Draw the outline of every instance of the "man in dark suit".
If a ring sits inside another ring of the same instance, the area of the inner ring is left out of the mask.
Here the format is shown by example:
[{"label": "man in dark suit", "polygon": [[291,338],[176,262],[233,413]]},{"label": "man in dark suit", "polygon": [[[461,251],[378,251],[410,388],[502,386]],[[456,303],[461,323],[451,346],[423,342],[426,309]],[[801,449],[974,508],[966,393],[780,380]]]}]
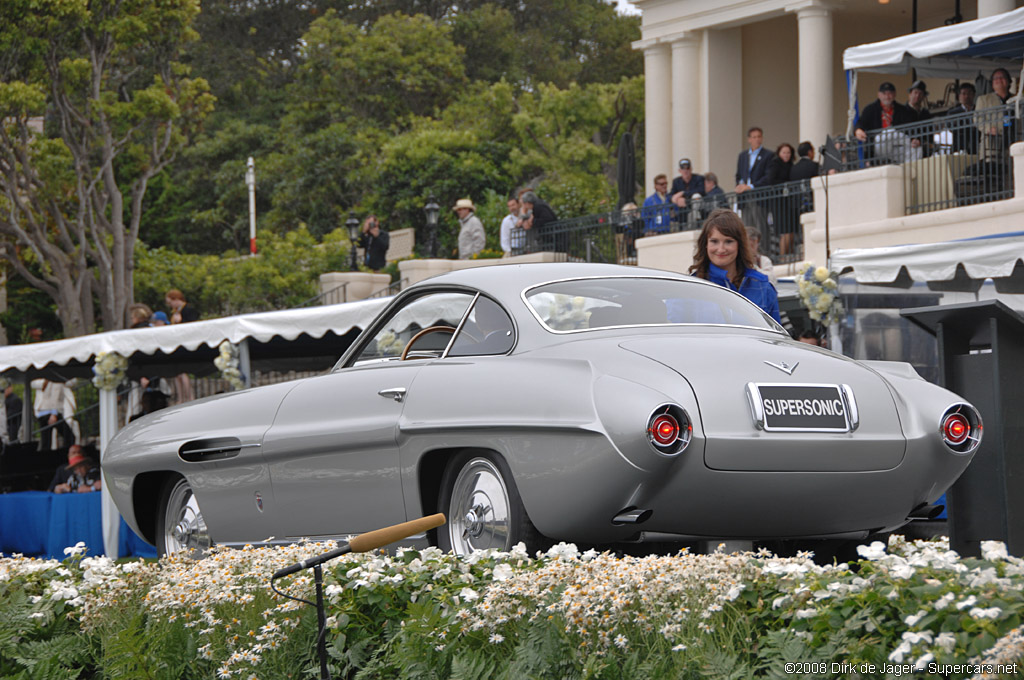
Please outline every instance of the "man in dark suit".
[{"label": "man in dark suit", "polygon": [[958,152],[962,151],[969,154],[976,154],[978,150],[978,138],[979,134],[974,124],[974,120],[966,115],[974,112],[975,108],[976,88],[971,82],[961,82],[958,91],[958,104],[947,111],[946,116],[954,119],[948,124],[952,130],[953,146],[953,151]]},{"label": "man in dark suit", "polygon": [[818,163],[813,160],[814,156],[814,147],[808,140],[798,145],[797,153],[799,160],[795,163],[790,172],[790,181],[799,180],[810,179],[820,174],[820,167]]},{"label": "man in dark suit", "polygon": [[742,193],[754,187],[763,186],[767,169],[768,161],[774,156],[773,152],[763,148],[763,131],[758,127],[751,127],[747,136],[749,149],[741,152],[738,158],[736,176],[736,193]]},{"label": "man in dark suit", "polygon": [[[738,155],[735,192],[739,195],[757,187],[766,186],[765,178],[769,161],[774,156],[773,152],[763,148],[763,130],[758,127],[750,127],[747,137],[749,148]],[[756,198],[748,196],[740,199],[740,207],[745,222],[749,225],[755,226],[761,231],[767,243],[765,210]]]}]

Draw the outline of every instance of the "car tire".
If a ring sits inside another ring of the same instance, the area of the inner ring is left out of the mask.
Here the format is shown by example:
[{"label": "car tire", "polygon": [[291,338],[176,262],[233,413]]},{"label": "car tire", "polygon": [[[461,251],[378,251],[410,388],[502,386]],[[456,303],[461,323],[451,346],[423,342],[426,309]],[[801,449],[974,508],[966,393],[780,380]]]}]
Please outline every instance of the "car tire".
[{"label": "car tire", "polygon": [[536,529],[529,518],[508,465],[501,457],[491,453],[470,451],[459,454],[449,461],[442,478],[439,511],[445,514],[448,522],[438,530],[438,548],[461,555],[470,553],[477,549],[492,549],[507,551],[520,542],[525,543],[529,553],[541,548],[545,539]]},{"label": "car tire", "polygon": [[192,556],[201,557],[208,552],[212,544],[206,524],[195,496],[187,480],[183,477],[176,475],[165,482],[161,490],[157,524],[155,535],[157,552],[160,557],[179,552],[192,551]]}]

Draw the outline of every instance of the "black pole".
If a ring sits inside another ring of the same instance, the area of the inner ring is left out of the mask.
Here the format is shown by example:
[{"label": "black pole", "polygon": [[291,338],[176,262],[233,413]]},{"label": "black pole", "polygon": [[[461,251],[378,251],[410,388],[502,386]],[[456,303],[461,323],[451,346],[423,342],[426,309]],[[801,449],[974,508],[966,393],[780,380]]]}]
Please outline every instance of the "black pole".
[{"label": "black pole", "polygon": [[[912,22],[911,33],[916,33],[918,30],[918,0],[913,0],[912,5]],[[912,82],[916,82],[917,78],[916,69],[912,67],[911,72],[911,78]]]},{"label": "black pole", "polygon": [[327,665],[326,644],[325,638],[326,622],[323,592],[323,587],[322,568],[321,564],[316,564],[313,569],[314,575],[318,629],[317,650],[320,665],[321,675],[321,680],[332,680]]}]

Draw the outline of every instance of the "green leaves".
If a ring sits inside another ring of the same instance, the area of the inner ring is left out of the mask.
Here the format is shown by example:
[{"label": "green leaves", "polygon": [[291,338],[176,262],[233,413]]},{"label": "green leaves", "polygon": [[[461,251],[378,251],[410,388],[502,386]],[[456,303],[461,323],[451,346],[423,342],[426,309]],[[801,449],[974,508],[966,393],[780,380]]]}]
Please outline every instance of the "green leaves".
[{"label": "green leaves", "polygon": [[45,89],[40,85],[17,81],[9,83],[0,82],[0,119],[14,117],[23,118],[35,115],[41,115],[45,107]]}]

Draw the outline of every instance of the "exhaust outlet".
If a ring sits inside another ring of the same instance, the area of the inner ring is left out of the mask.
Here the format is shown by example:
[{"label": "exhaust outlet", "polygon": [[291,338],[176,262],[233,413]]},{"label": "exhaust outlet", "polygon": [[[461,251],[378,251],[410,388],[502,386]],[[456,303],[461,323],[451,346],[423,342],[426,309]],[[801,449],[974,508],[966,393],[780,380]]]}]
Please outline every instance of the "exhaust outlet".
[{"label": "exhaust outlet", "polygon": [[922,504],[912,510],[908,515],[907,519],[914,520],[934,520],[944,509],[944,505]]},{"label": "exhaust outlet", "polygon": [[618,513],[612,520],[612,525],[640,524],[647,521],[653,513],[650,509],[643,509],[632,507],[627,507]]}]

